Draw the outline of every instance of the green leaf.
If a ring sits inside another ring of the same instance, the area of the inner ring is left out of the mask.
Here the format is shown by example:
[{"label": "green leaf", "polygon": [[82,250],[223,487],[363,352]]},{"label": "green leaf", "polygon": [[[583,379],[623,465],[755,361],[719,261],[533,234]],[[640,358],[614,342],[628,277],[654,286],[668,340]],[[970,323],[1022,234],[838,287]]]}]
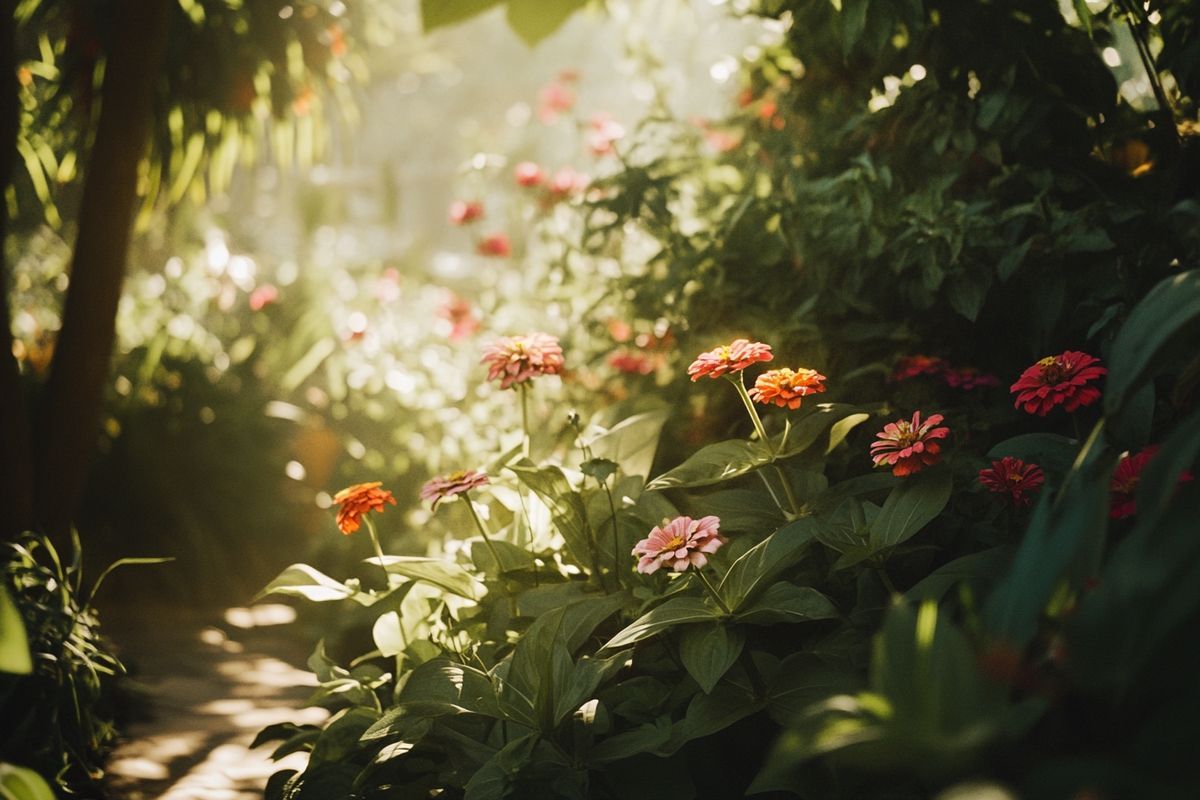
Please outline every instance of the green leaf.
[{"label": "green leaf", "polygon": [[735,478],[771,461],[770,453],[763,444],[746,440],[728,440],[703,447],[686,460],[683,464],[654,479],[646,488],[651,491],[679,488],[706,486]]},{"label": "green leaf", "polygon": [[1190,270],[1161,281],[1136,305],[1115,337],[1110,357],[1108,381],[1104,397],[1105,415],[1115,416],[1123,410],[1134,393],[1146,382],[1153,378],[1178,348],[1192,347],[1200,337],[1200,270]]},{"label": "green leaf", "polygon": [[1090,37],[1093,32],[1092,18],[1092,13],[1088,5],[1087,0],[1072,0],[1072,4],[1076,14],[1081,24]]},{"label": "green leaf", "polygon": [[905,594],[905,598],[911,601],[938,600],[949,590],[960,583],[967,582],[974,589],[981,589],[981,584],[990,585],[1012,557],[1014,551],[1009,547],[997,547],[960,557],[941,566],[908,590]]},{"label": "green leaf", "polygon": [[648,478],[663,426],[669,417],[670,409],[661,409],[638,414],[625,419],[591,441],[588,447],[596,458],[617,462],[622,474],[628,476],[639,476],[644,479]]},{"label": "green leaf", "polygon": [[870,414],[863,412],[852,413],[830,426],[829,442],[826,448],[826,455],[830,454],[837,446],[841,444],[852,429],[870,418]]},{"label": "green leaf", "polygon": [[335,763],[347,758],[358,748],[360,738],[379,719],[379,712],[373,709],[359,706],[345,709],[334,716],[321,733],[312,749],[311,758],[313,763]]},{"label": "green leaf", "polygon": [[813,704],[835,695],[851,691],[855,688],[855,677],[846,671],[832,667],[811,653],[796,652],[783,659],[776,674],[768,687],[767,698],[767,710],[774,720],[784,725],[799,719]]},{"label": "green leaf", "polygon": [[4,800],[55,800],[55,795],[45,780],[37,773],[29,769],[0,761],[0,797]]},{"label": "green leaf", "polygon": [[465,787],[464,800],[499,800],[509,795],[520,772],[528,762],[540,738],[537,732],[526,734],[508,743],[471,776]]},{"label": "green leaf", "polygon": [[704,693],[711,693],[718,682],[741,654],[745,639],[744,634],[738,629],[719,623],[704,625],[694,625],[683,630],[680,637],[679,656],[686,670],[699,685]]},{"label": "green leaf", "polygon": [[719,517],[722,532],[755,532],[765,529],[775,529],[783,520],[781,512],[770,500],[768,495],[761,488],[756,490],[746,489],[732,489],[713,492],[698,499],[697,505],[704,513]]},{"label": "green leaf", "polygon": [[298,563],[288,567],[255,596],[254,602],[272,594],[301,597],[316,602],[325,602],[342,600],[355,596],[357,592],[306,564]]},{"label": "green leaf", "polygon": [[784,438],[776,443],[777,459],[789,458],[804,452],[820,440],[829,431],[829,441],[823,452],[827,453],[833,450],[855,426],[870,418],[859,406],[845,404],[825,403],[817,403],[803,408],[799,417],[790,421]]},{"label": "green leaf", "polygon": [[786,525],[746,552],[733,563],[718,587],[718,592],[730,609],[736,612],[762,588],[772,582],[782,573],[800,560],[809,544],[816,538],[817,522],[812,518],[801,518]]},{"label": "green leaf", "polygon": [[503,0],[420,0],[421,14],[424,32],[428,32],[440,27],[461,22],[478,15],[492,7],[500,4]]},{"label": "green leaf", "polygon": [[0,585],[0,672],[5,672],[26,675],[32,673],[33,668],[26,629],[20,613],[10,596],[7,587]]},{"label": "green leaf", "polygon": [[862,36],[865,30],[870,0],[842,0],[841,7],[841,32],[843,55],[848,56]]},{"label": "green leaf", "polygon": [[890,492],[879,514],[870,527],[870,545],[876,552],[905,542],[941,513],[949,501],[952,485],[950,473],[945,470],[929,470],[906,479]]},{"label": "green leaf", "polygon": [[1006,456],[1015,457],[1040,466],[1050,474],[1064,474],[1069,470],[1078,452],[1079,444],[1076,440],[1056,434],[1044,433],[1031,433],[1015,436],[996,445],[988,452],[988,458],[999,459]]},{"label": "green leaf", "polygon": [[705,737],[718,732],[746,717],[759,711],[763,704],[745,689],[728,680],[717,686],[710,694],[698,693],[690,701],[683,719],[673,725],[670,741],[655,751],[658,755],[671,755],[689,741]]},{"label": "green leaf", "polygon": [[601,766],[643,753],[652,752],[667,742],[671,733],[671,723],[668,717],[658,717],[651,723],[644,724],[634,729],[611,736],[593,745],[588,754],[588,762],[590,766]]},{"label": "green leaf", "polygon": [[737,621],[749,624],[766,625],[836,618],[839,612],[827,596],[811,587],[799,586],[785,582],[779,582],[770,586],[752,603],[736,615]]},{"label": "green leaf", "polygon": [[[471,550],[471,558],[477,570],[487,575],[497,575],[504,573],[536,569],[535,557],[528,551],[502,539],[493,538],[490,546],[480,540],[473,544]],[[493,556],[493,550],[498,556],[501,564],[497,565]]]},{"label": "green leaf", "polygon": [[[434,585],[456,595],[469,599],[478,599],[480,585],[473,575],[458,564],[441,559],[401,556],[390,556],[384,555],[383,560],[384,569],[390,574],[396,574]],[[379,557],[372,557],[365,560],[370,563],[379,564]]]},{"label": "green leaf", "polygon": [[675,597],[655,608],[625,628],[604,645],[602,649],[610,649],[628,646],[658,634],[670,628],[680,625],[714,621],[720,619],[721,613],[708,604],[703,599],[694,597]]},{"label": "green leaf", "polygon": [[534,492],[549,508],[554,526],[562,536],[570,555],[577,566],[583,567],[591,562],[592,537],[581,495],[573,490],[569,482],[559,468],[552,466],[539,468],[526,458],[507,465],[517,476],[519,480]]},{"label": "green leaf", "polygon": [[559,29],[569,17],[586,4],[588,0],[508,0],[507,18],[510,26],[527,45],[533,46]]},{"label": "green leaf", "polygon": [[969,321],[974,322],[983,306],[990,286],[990,275],[967,272],[952,275],[946,285],[946,297],[952,308]]},{"label": "green leaf", "polygon": [[593,478],[601,483],[605,483],[609,477],[616,473],[618,469],[618,464],[614,461],[608,459],[598,458],[592,458],[582,464],[580,468],[581,472],[586,475]]}]

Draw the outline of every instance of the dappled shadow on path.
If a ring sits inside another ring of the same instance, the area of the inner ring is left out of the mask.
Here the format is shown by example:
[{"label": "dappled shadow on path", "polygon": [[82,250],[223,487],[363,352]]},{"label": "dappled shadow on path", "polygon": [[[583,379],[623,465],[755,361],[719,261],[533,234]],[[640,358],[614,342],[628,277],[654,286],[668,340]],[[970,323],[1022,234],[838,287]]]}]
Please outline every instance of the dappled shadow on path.
[{"label": "dappled shadow on path", "polygon": [[126,726],[127,737],[112,756],[106,781],[110,796],[122,800],[246,800],[260,798],[268,776],[280,768],[303,766],[305,755],[296,753],[279,762],[270,761],[271,744],[251,751],[249,745],[260,728],[277,722],[318,723],[326,717],[326,711],[301,707],[316,685],[312,674],[302,668],[305,646],[287,635],[292,610],[278,605],[207,613],[175,608],[146,606],[106,612],[105,626],[150,702],[146,718]]}]

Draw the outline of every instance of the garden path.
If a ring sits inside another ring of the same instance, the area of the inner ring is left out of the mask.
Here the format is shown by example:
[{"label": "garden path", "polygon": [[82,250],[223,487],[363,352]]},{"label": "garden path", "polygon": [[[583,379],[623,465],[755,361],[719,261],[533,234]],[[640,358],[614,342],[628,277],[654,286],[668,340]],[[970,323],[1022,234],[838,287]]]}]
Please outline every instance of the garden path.
[{"label": "garden path", "polygon": [[282,606],[260,606],[207,612],[149,605],[105,611],[105,631],[117,644],[138,685],[149,696],[148,713],[124,726],[128,737],[116,750],[109,766],[107,784],[115,800],[260,800],[267,778],[280,768],[303,766],[305,754],[295,754],[277,763],[268,759],[273,746],[248,748],[256,733],[267,725],[285,721],[319,723],[325,716],[324,710],[300,708],[316,684],[313,675],[302,667],[306,654],[297,637],[288,635],[292,609]]}]

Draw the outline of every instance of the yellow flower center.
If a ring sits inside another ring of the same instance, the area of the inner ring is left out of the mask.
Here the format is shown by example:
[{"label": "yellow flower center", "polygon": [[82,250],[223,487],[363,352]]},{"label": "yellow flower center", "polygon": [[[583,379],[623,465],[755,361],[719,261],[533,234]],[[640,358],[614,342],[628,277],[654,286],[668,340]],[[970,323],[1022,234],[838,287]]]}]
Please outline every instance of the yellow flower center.
[{"label": "yellow flower center", "polygon": [[1049,356],[1038,361],[1042,380],[1046,383],[1057,383],[1062,381],[1066,376],[1069,366],[1061,361],[1057,356]]},{"label": "yellow flower center", "polygon": [[910,423],[906,421],[899,421],[896,423],[898,431],[895,441],[901,447],[908,447],[918,440],[917,432],[913,429]]},{"label": "yellow flower center", "polygon": [[677,549],[683,545],[684,541],[682,537],[676,535],[665,544],[663,548],[664,551],[672,551]]},{"label": "yellow flower center", "polygon": [[720,356],[721,360],[729,360],[731,357],[731,348],[727,345],[720,348]]},{"label": "yellow flower center", "polygon": [[457,482],[463,480],[467,474],[467,470],[460,470],[452,473],[447,476],[446,480],[453,482]]}]

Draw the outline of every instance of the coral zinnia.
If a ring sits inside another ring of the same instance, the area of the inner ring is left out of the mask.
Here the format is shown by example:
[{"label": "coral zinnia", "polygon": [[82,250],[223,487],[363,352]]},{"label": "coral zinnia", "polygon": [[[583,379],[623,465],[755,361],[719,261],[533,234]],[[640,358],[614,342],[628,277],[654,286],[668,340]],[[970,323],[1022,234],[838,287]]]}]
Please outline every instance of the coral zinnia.
[{"label": "coral zinnia", "polygon": [[337,525],[344,535],[352,534],[359,529],[363,515],[371,511],[383,511],[386,504],[396,505],[396,500],[389,490],[381,489],[381,482],[376,481],[353,485],[343,489],[334,496],[333,500],[339,507],[337,514]]},{"label": "coral zinnia", "polygon": [[[1127,454],[1118,462],[1110,483],[1110,517],[1114,519],[1123,519],[1136,513],[1136,501],[1135,494],[1142,473],[1158,451],[1158,445],[1151,445],[1132,455]],[[1186,470],[1179,475],[1178,484],[1193,480],[1193,474]]]},{"label": "coral zinnia", "polygon": [[814,370],[802,368],[794,371],[789,368],[768,370],[758,377],[753,387],[749,389],[749,396],[758,402],[765,404],[773,403],[781,407],[786,407],[794,410],[800,407],[803,397],[812,394],[824,392],[825,388],[822,382],[827,378]]},{"label": "coral zinnia", "polygon": [[693,382],[702,377],[717,378],[729,373],[742,371],[753,363],[773,360],[770,345],[739,338],[730,343],[699,355],[686,371]]},{"label": "coral zinnia", "polygon": [[726,542],[718,533],[720,519],[711,515],[696,519],[682,515],[653,528],[648,537],[638,542],[631,553],[639,557],[637,572],[650,574],[667,565],[675,572],[685,571],[690,566],[701,568],[707,563],[707,555],[715,552]]},{"label": "coral zinnia", "polygon": [[1099,365],[1099,359],[1085,353],[1065,350],[1061,355],[1045,357],[1025,370],[1017,381],[1010,387],[1010,391],[1017,394],[1015,408],[1022,408],[1029,413],[1044,416],[1057,405],[1064,405],[1068,412],[1095,402],[1101,395],[1100,389],[1086,384],[1106,374],[1106,369]]},{"label": "coral zinnia", "polygon": [[501,337],[493,342],[485,349],[481,362],[488,365],[488,380],[501,380],[501,389],[506,389],[514,384],[521,383],[542,375],[560,373],[564,364],[563,351],[556,337],[540,332],[532,332],[524,336]]},{"label": "coral zinnia", "polygon": [[424,501],[432,500],[431,508],[435,510],[440,502],[446,499],[473,489],[487,485],[491,482],[486,474],[475,470],[460,470],[444,476],[435,477],[426,482],[422,487],[419,493],[420,499]]},{"label": "coral zinnia", "polygon": [[871,445],[870,450],[876,466],[892,466],[892,473],[899,477],[909,476],[940,461],[940,444],[935,440],[945,438],[949,433],[949,427],[936,427],[943,419],[942,415],[935,413],[922,422],[918,411],[913,414],[911,421],[903,419],[888,423],[877,435],[877,441]]},{"label": "coral zinnia", "polygon": [[1008,494],[1014,505],[1018,507],[1028,505],[1031,501],[1029,494],[1037,491],[1044,484],[1045,478],[1043,470],[1036,464],[1029,464],[1018,458],[1006,456],[992,462],[990,467],[979,471],[979,480],[989,491],[1002,494]]}]

